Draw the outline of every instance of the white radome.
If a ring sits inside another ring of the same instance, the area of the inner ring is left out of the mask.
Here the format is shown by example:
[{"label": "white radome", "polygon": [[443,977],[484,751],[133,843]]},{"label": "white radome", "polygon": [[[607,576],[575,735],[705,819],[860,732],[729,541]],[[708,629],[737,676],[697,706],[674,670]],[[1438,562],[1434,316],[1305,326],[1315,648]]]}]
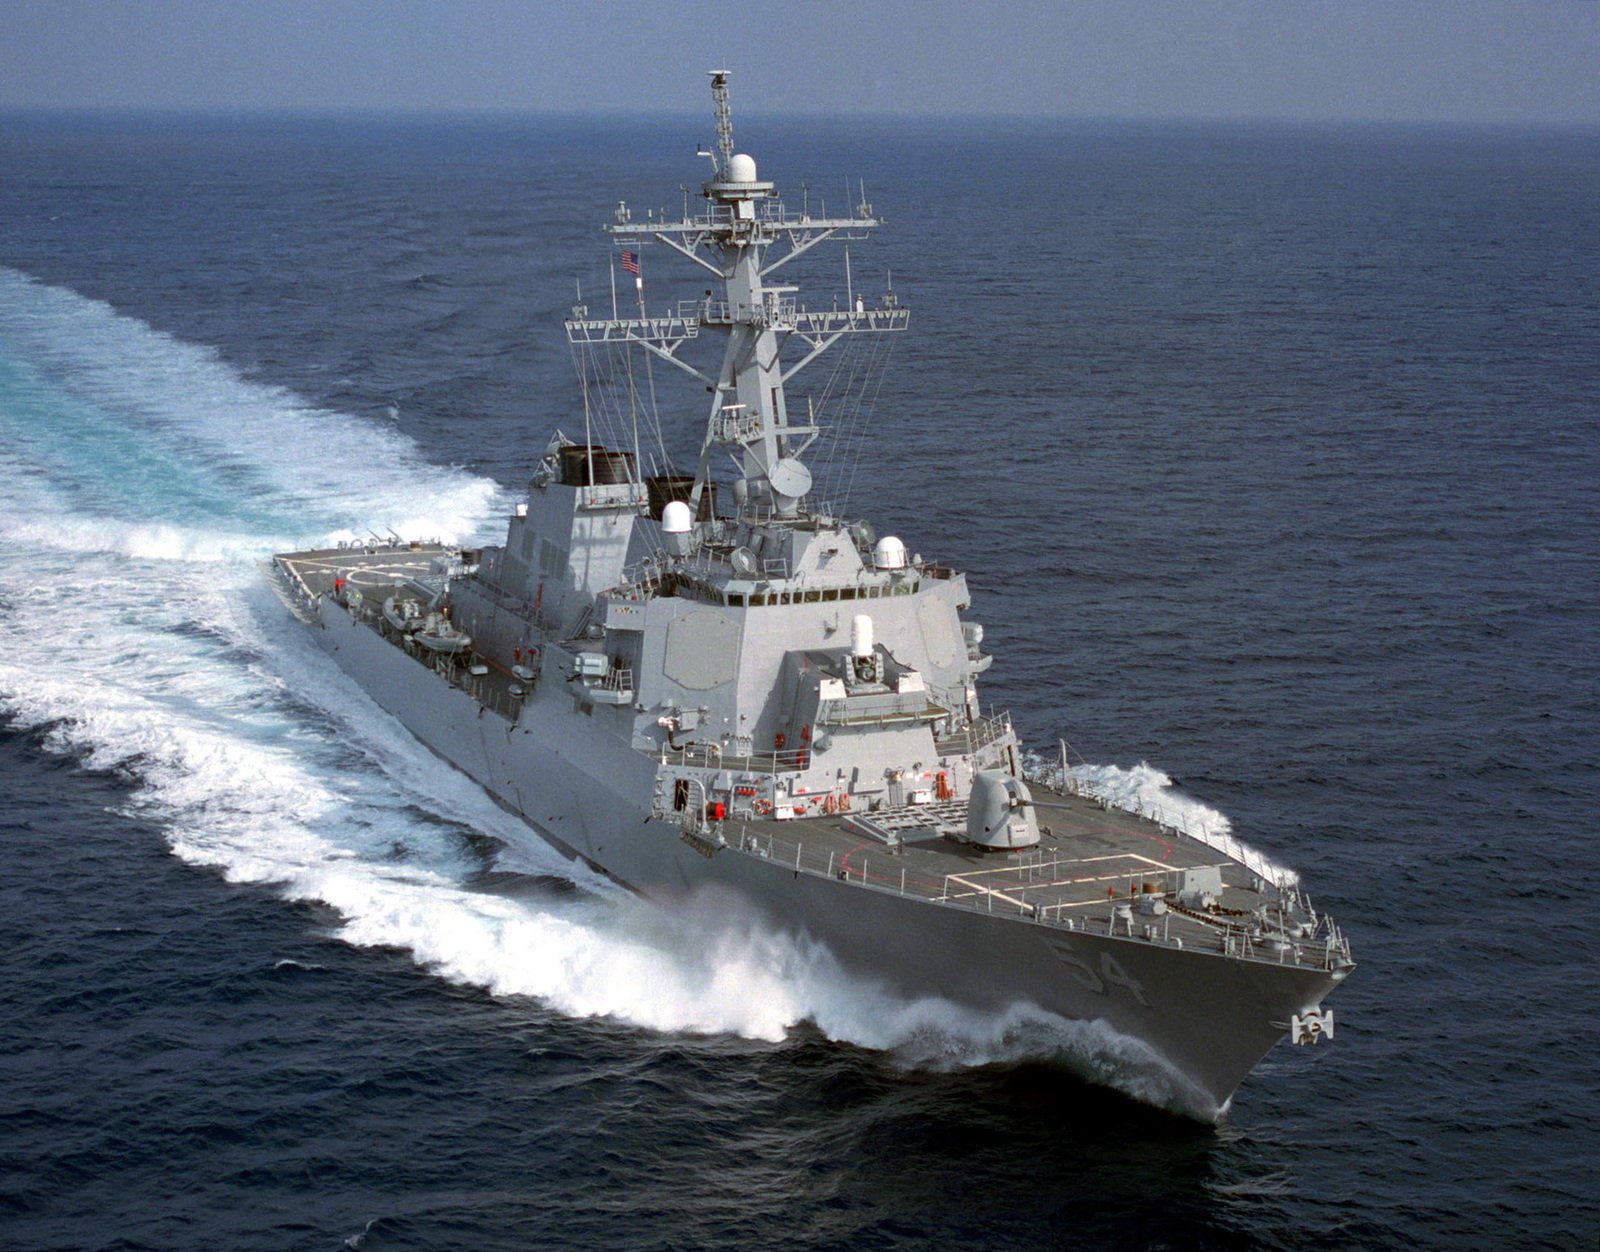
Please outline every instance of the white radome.
[{"label": "white radome", "polygon": [[683,501],[675,500],[666,504],[662,516],[662,528],[666,534],[683,534],[692,530],[693,518],[691,508]]},{"label": "white radome", "polygon": [[907,561],[907,552],[904,542],[893,535],[881,537],[874,548],[874,563],[877,569],[891,570],[905,568]]}]

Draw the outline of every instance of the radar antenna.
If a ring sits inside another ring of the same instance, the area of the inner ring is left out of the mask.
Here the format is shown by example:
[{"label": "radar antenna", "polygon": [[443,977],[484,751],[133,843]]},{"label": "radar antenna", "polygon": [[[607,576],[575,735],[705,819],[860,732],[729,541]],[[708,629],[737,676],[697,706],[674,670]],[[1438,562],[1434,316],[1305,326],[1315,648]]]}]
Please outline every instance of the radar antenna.
[{"label": "radar antenna", "polygon": [[[808,200],[799,216],[785,211],[772,182],[760,178],[754,157],[734,151],[729,100],[729,71],[710,70],[716,129],[713,177],[701,187],[707,206],[702,213],[675,221],[651,215],[636,222],[622,205],[603,229],[627,249],[646,242],[658,243],[709,273],[721,290],[709,285],[704,298],[651,317],[641,305],[635,317],[599,319],[576,315],[567,324],[569,341],[581,350],[616,343],[640,348],[704,383],[708,396],[706,425],[689,500],[696,516],[711,477],[711,454],[720,447],[733,459],[738,475],[736,499],[780,519],[797,517],[814,484],[803,456],[823,431],[814,420],[792,425],[787,411],[786,388],[798,372],[844,337],[904,330],[909,318],[905,309],[888,302],[870,309],[854,289],[853,273],[847,279],[849,308],[809,312],[796,298],[797,288],[771,282],[774,272],[828,238],[843,241],[865,238],[879,223],[868,214],[862,187],[860,204],[844,218],[811,217]],[[700,341],[703,330],[727,337],[720,368],[712,372],[692,362],[679,350]],[[792,346],[788,361],[782,360],[785,344]]]},{"label": "radar antenna", "polygon": [[720,175],[729,168],[733,153],[731,119],[727,84],[728,70],[708,71],[712,80],[717,139],[717,149],[720,156],[719,168],[714,171],[714,177]]}]

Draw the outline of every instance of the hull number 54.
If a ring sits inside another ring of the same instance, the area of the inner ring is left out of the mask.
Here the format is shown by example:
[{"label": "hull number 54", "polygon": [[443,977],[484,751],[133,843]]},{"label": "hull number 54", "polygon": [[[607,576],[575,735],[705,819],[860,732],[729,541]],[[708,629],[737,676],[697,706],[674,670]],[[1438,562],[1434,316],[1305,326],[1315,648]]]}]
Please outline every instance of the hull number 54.
[{"label": "hull number 54", "polygon": [[1108,994],[1113,987],[1128,993],[1141,1007],[1150,1007],[1142,984],[1130,976],[1109,952],[1101,952],[1098,970],[1087,960],[1059,942],[1052,942],[1051,947],[1072,976],[1090,991],[1099,994]]}]

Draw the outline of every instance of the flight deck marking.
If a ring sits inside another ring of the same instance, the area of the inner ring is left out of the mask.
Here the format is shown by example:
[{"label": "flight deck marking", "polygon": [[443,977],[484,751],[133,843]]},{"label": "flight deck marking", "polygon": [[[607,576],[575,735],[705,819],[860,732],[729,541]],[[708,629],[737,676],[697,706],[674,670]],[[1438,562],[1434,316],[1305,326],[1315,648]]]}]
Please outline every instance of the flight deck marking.
[{"label": "flight deck marking", "polygon": [[[1028,866],[1020,865],[946,875],[948,881],[966,888],[971,895],[990,895],[1021,907],[1021,902],[1011,898],[1001,890],[973,881],[979,875],[1017,874],[1018,878],[1016,884],[1006,883],[1004,887],[1023,891],[1080,886],[1093,883],[1119,881],[1127,876],[1126,872],[1045,879],[1026,879],[1021,876]],[[1126,852],[1091,858],[1085,858],[1062,862],[1056,864],[1085,865],[1099,861],[1136,861],[1161,869],[1160,862],[1137,853]],[[951,896],[964,899],[966,893]]]}]

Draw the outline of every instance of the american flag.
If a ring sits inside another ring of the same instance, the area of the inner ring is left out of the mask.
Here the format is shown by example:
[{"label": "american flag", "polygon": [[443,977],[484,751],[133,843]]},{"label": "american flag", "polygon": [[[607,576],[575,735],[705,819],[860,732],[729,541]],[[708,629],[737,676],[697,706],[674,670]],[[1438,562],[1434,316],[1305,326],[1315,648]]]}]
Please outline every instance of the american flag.
[{"label": "american flag", "polygon": [[640,272],[638,254],[624,250],[621,255],[621,265],[623,270],[638,276]]}]

